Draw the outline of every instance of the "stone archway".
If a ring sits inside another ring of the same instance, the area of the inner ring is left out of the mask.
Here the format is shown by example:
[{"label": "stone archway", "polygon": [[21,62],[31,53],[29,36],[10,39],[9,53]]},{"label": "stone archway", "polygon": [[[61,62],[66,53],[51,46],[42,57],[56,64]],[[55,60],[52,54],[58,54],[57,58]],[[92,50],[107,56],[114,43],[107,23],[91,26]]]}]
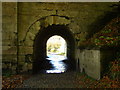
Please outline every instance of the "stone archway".
[{"label": "stone archway", "polygon": [[50,26],[46,27],[48,28],[43,28],[43,29],[39,31],[35,38],[33,46],[33,61],[34,59],[33,68],[33,73],[37,73],[38,72],[42,69],[42,65],[45,61],[46,55],[46,43],[49,38],[54,35],[58,35],[62,37],[66,40],[67,44],[67,56],[70,62],[72,67],[74,68],[75,66],[75,41],[73,36],[72,33],[67,26],[63,25],[52,25]]}]

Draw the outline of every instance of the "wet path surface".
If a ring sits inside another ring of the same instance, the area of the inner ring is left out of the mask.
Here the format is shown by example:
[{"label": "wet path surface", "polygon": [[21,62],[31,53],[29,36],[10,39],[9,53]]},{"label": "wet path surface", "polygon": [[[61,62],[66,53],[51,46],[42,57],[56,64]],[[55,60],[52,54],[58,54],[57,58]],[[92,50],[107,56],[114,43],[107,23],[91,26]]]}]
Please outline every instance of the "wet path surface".
[{"label": "wet path surface", "polygon": [[45,74],[40,74],[34,75],[30,78],[28,80],[24,81],[22,85],[18,86],[18,88],[76,88],[77,86],[75,82],[76,78],[76,73],[71,71],[72,72],[68,72],[60,74],[47,74],[43,73]]},{"label": "wet path surface", "polygon": [[67,57],[59,55],[58,55],[52,54],[54,55],[49,55],[48,58],[46,58],[49,62],[51,64],[51,68],[50,68],[44,71],[47,73],[62,73],[66,71],[67,71],[68,67],[68,65],[63,61],[68,61],[67,58]]},{"label": "wet path surface", "polygon": [[68,69],[68,65],[63,61],[67,61],[67,58],[63,56],[53,55],[52,56],[48,56],[47,60],[48,60],[52,67],[44,70],[44,73],[40,73],[36,75],[33,75],[32,77],[27,80],[23,82],[23,84],[18,86],[18,88],[76,88],[76,82],[75,84],[76,76],[76,72],[70,70],[69,72]]}]

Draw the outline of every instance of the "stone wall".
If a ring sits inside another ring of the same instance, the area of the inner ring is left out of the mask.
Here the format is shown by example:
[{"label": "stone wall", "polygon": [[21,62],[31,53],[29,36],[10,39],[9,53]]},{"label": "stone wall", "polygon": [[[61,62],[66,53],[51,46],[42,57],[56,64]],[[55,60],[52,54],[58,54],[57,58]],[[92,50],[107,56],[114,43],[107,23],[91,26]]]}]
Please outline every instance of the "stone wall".
[{"label": "stone wall", "polygon": [[100,79],[101,77],[101,66],[100,59],[101,61],[100,56],[100,51],[98,50],[85,50],[87,49],[83,50],[78,50],[80,49],[77,50],[78,56],[76,57],[78,64],[79,62],[78,66],[79,65],[78,67],[80,72],[84,72],[89,76],[95,79]]},{"label": "stone wall", "polygon": [[[101,22],[100,20],[101,20],[104,18],[105,14],[113,10],[111,9],[113,8],[108,7],[114,3],[18,3],[18,28],[19,34],[18,32],[19,40],[19,59],[20,61],[18,62],[24,63],[24,59],[26,54],[32,54],[33,52],[33,45],[34,39],[39,30],[41,30],[42,27],[46,27],[53,24],[60,25],[66,25],[69,27],[70,31],[72,31],[75,37],[79,42],[76,43],[78,43],[86,39],[86,38],[90,31],[91,32],[96,30],[95,27],[99,30]],[[103,25],[103,22],[102,23]]]},{"label": "stone wall", "polygon": [[8,70],[9,70],[9,69],[13,71],[13,73],[15,73],[14,71],[16,70],[17,56],[17,3],[10,3],[4,2],[6,3],[2,3],[2,63],[3,63],[2,65],[3,69]]},{"label": "stone wall", "polygon": [[79,49],[75,50],[78,52],[76,52],[77,68],[79,72],[83,72],[87,74],[89,76],[95,79],[99,80],[105,73],[106,72],[109,70],[108,65],[111,60],[114,60],[115,55],[116,53],[115,54],[115,49],[110,49],[110,48],[108,49],[85,49],[81,50]]},{"label": "stone wall", "polygon": [[74,36],[74,39],[76,39],[76,47],[78,47],[80,42],[84,40],[89,36],[96,32],[102,28],[109,18],[108,16],[106,19],[106,15],[114,10],[114,8],[110,7],[111,5],[116,3],[111,2],[109,3],[96,3],[98,2],[92,3],[94,2],[88,3],[82,3],[84,2],[74,3],[67,2],[59,3],[52,3],[34,2],[30,3],[26,2],[16,2],[18,3],[3,2],[2,9],[2,14],[3,18],[2,23],[3,31],[2,29],[3,39],[3,61],[3,68],[9,68],[14,69],[11,71],[15,71],[16,67],[16,63],[18,62],[21,72],[26,71],[29,69],[33,69],[32,68],[31,62],[30,64],[25,60],[27,55],[32,55],[33,53],[33,46],[34,40],[37,34],[43,27],[47,27],[54,24],[57,25],[63,25],[67,26]]}]

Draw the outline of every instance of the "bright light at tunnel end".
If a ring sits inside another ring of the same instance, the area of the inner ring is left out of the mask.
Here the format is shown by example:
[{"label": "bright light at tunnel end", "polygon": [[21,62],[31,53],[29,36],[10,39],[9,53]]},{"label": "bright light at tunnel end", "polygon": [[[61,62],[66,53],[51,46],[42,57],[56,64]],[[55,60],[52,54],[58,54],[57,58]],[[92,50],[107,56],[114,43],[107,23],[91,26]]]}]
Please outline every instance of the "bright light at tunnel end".
[{"label": "bright light at tunnel end", "polygon": [[62,37],[58,35],[55,35],[51,37],[47,40],[46,47],[46,52],[47,56],[51,55],[52,54],[56,54],[66,56],[67,54],[67,44],[65,40],[64,41],[64,37],[63,39]]},{"label": "bright light at tunnel end", "polygon": [[65,44],[67,44],[65,40],[61,36],[55,35],[51,37],[47,40],[46,47],[46,52],[47,58],[45,59],[50,60],[50,64],[54,67],[53,68],[49,68],[51,69],[44,71],[47,73],[64,73],[67,69],[65,68],[67,68],[65,63],[61,61],[66,60],[67,60],[67,56],[66,58],[67,54],[66,55],[67,51],[67,45]]}]

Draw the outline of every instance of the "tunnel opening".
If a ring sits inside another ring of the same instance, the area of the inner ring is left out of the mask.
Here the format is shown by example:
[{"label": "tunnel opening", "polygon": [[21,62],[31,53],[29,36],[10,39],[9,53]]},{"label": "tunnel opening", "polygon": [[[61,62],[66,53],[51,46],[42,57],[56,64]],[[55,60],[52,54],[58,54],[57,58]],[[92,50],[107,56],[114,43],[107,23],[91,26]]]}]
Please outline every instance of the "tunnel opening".
[{"label": "tunnel opening", "polygon": [[51,57],[53,55],[58,55],[66,57],[67,53],[67,44],[65,40],[64,41],[64,37],[63,39],[62,37],[58,35],[55,35],[51,37],[47,40],[46,47],[46,51],[47,57]]},{"label": "tunnel opening", "polygon": [[67,45],[66,41],[62,37],[58,35],[55,35],[51,37],[47,40],[46,46],[46,50],[47,58],[46,58],[49,62],[51,64],[51,68],[48,69],[44,72],[49,73],[62,73],[66,71],[67,69],[67,64],[63,61],[67,60]]},{"label": "tunnel opening", "polygon": [[64,60],[62,61],[67,64],[67,71],[72,70],[76,69],[75,68],[75,40],[73,34],[69,29],[67,26],[63,25],[52,25],[45,28],[42,28],[37,34],[34,41],[33,50],[33,73],[37,73],[42,72],[46,70],[49,70],[51,67],[52,69],[50,61],[48,59],[47,50],[46,46],[47,48],[47,44],[46,44],[49,38],[55,35],[57,35],[63,38],[66,42],[67,43],[66,46],[67,47],[66,52],[67,52],[66,55],[67,58]]}]

